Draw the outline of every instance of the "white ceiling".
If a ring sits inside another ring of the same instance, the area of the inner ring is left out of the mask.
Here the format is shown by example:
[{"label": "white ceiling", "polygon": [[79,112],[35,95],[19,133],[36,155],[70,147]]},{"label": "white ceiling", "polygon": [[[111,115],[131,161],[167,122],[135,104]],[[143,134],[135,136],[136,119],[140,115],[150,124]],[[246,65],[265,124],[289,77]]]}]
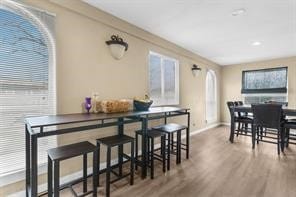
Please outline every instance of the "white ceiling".
[{"label": "white ceiling", "polygon": [[[292,56],[296,56],[296,0],[82,0],[96,7],[120,18],[126,21],[172,42],[221,65],[235,64],[240,63],[284,57]],[[246,12],[236,17],[232,16],[233,10],[244,8]],[[258,46],[251,45],[256,41],[263,43]]]}]

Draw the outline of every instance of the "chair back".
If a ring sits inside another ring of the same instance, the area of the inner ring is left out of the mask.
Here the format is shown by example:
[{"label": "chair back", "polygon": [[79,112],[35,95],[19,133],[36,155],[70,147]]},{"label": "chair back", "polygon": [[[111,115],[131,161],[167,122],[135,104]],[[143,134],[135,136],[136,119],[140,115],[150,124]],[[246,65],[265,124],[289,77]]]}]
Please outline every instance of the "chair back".
[{"label": "chair back", "polygon": [[281,104],[253,104],[252,107],[253,114],[254,118],[254,122],[255,126],[265,127],[266,128],[279,129],[281,125],[282,117],[283,113],[282,106]]},{"label": "chair back", "polygon": [[[236,106],[242,106],[243,104],[243,102],[241,101],[235,101],[234,104]],[[238,112],[237,114],[240,118],[243,114],[241,112]]]},{"label": "chair back", "polygon": [[230,114],[231,112],[231,107],[234,107],[235,106],[234,102],[230,101],[228,101],[227,104]]}]

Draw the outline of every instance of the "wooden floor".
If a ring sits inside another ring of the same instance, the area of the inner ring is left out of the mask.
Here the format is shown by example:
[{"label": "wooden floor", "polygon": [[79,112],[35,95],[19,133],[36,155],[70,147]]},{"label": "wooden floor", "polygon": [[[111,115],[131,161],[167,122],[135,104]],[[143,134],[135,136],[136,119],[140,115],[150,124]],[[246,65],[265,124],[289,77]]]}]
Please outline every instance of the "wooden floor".
[{"label": "wooden floor", "polygon": [[[235,143],[230,144],[228,140],[229,134],[229,127],[223,126],[200,133],[191,137],[191,151],[189,161],[183,157],[181,165],[176,166],[174,161],[170,171],[165,174],[162,173],[160,164],[156,168],[155,177],[154,181],[149,178],[141,180],[139,171],[135,177],[135,184],[131,187],[126,179],[116,183],[111,186],[111,196],[140,197],[176,196],[193,197],[227,197],[231,196],[236,197],[255,197],[259,196],[274,197],[296,197],[296,146],[292,145],[287,149],[285,155],[278,156],[276,145],[263,143],[261,142],[253,151],[251,148],[250,137],[241,136],[235,139]],[[61,191],[61,196],[72,196],[68,190]],[[99,196],[104,196],[104,190],[102,186],[99,190]],[[81,185],[76,185],[76,190],[81,191]]]}]

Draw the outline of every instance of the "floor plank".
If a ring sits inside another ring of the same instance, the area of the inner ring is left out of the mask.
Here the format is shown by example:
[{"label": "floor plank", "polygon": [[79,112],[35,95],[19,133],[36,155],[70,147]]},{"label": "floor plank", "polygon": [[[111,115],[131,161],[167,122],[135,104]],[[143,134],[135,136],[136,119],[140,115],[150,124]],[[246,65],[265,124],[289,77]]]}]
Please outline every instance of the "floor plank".
[{"label": "floor plank", "polygon": [[[170,171],[165,174],[162,173],[160,163],[156,168],[155,176],[154,180],[146,179],[141,181],[140,172],[136,172],[135,181],[135,185],[130,186],[127,180],[122,180],[112,185],[111,190],[111,196],[153,197],[164,196],[189,197],[193,196],[206,197],[265,197],[296,197],[296,146],[292,145],[286,150],[285,155],[278,156],[276,145],[271,144],[261,143],[257,146],[255,150],[251,150],[251,139],[242,135],[235,139],[235,143],[230,144],[228,140],[229,134],[229,127],[224,126],[209,130],[191,137],[191,148],[190,159],[186,160],[183,153],[182,164],[176,166],[173,158],[172,167]],[[61,196],[72,196],[67,190],[61,191]],[[104,189],[100,186],[99,191],[100,196],[104,195]],[[81,191],[81,185],[77,185],[75,189]]]}]

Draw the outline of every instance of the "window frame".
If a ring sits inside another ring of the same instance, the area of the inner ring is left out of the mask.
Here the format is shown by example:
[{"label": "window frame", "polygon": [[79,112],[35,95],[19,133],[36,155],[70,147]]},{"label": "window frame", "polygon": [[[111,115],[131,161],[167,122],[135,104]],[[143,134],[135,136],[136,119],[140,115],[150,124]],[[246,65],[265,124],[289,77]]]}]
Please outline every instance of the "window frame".
[{"label": "window frame", "polygon": [[[217,80],[217,76],[214,70],[208,69],[207,68],[206,77],[206,85],[205,83],[206,89],[205,99],[206,105],[206,120],[207,124],[210,124],[216,122],[218,118],[218,97]],[[208,107],[207,104],[208,103],[207,99],[208,85],[207,80],[208,74],[213,76],[214,84],[214,93],[215,109],[215,115],[212,117],[208,119],[207,114]]]},{"label": "window frame", "polygon": [[[34,25],[36,25],[41,33],[45,36],[48,43],[48,53],[49,57],[48,62],[48,77],[52,76],[52,78],[48,80],[47,86],[49,91],[48,95],[51,95],[52,103],[52,110],[55,115],[57,111],[57,97],[56,84],[57,80],[56,69],[56,43],[54,33],[54,29],[49,29],[45,23],[44,19],[39,17],[38,13],[44,13],[55,18],[56,14],[52,13],[33,7],[17,2],[4,1],[0,3],[3,3],[5,8],[6,8],[11,12],[15,12],[15,14],[19,15],[28,20]],[[25,163],[23,168],[3,174],[0,178],[0,187],[20,181],[25,180]],[[46,173],[47,169],[47,158],[43,161],[38,163],[38,174]],[[55,145],[58,143],[57,137],[53,135]]]},{"label": "window frame", "polygon": [[[153,106],[158,106],[175,105],[179,105],[180,103],[180,97],[179,89],[180,91],[179,82],[180,73],[179,70],[179,60],[176,59],[153,51],[149,51],[148,58],[148,89],[151,99],[153,99]],[[158,56],[161,60],[161,66],[160,64],[161,70],[161,97],[159,98],[154,98],[151,96],[150,85],[150,77],[151,79],[150,72],[150,57],[151,55]],[[166,60],[173,61],[175,64],[175,97],[174,101],[170,102],[166,100],[165,95],[165,89],[164,72],[164,68],[163,61]]]},{"label": "window frame", "polygon": [[[242,84],[241,93],[244,94],[272,94],[283,93],[287,93],[288,83],[288,67],[284,66],[282,67],[266,68],[262,69],[250,70],[246,70],[242,71]],[[278,70],[282,70],[280,69],[285,69],[286,71],[286,87],[278,88],[274,88],[256,89],[246,89],[245,86],[245,77],[246,73],[253,72],[271,71]]]}]

